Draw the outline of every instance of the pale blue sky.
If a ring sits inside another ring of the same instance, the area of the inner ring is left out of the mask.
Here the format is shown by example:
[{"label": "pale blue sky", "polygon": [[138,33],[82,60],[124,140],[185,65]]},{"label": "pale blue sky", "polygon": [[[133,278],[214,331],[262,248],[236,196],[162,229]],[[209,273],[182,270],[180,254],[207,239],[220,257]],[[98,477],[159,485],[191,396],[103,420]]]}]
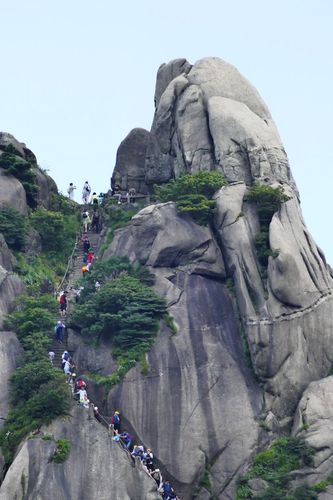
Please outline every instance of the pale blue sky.
[{"label": "pale blue sky", "polygon": [[0,0],[1,77],[0,82],[0,130],[11,133],[36,153],[40,166],[48,169],[61,190],[65,191],[69,181],[75,182],[79,190],[87,178],[95,191],[107,191],[118,145],[131,129],[137,126],[150,129],[153,113],[153,100],[156,71],[161,63],[179,57],[186,57],[192,64],[201,57],[218,56],[235,65],[257,88],[268,105],[282,137],[301,196],[303,213],[307,224],[316,241],[323,249],[329,261],[333,265],[333,245],[331,231],[332,186],[333,182],[331,139],[333,110],[332,96],[333,82],[332,54],[333,40],[333,2],[329,0],[205,0],[171,0],[164,2],[150,0],[119,2],[109,0],[81,1],[19,0]]}]

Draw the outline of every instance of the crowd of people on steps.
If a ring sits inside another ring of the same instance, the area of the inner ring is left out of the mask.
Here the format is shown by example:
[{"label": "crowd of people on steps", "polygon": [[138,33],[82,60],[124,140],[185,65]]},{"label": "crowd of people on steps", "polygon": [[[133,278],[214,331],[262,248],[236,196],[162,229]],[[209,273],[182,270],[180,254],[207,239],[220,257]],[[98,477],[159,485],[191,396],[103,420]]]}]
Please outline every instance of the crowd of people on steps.
[{"label": "crowd of people on steps", "polygon": [[[61,367],[67,377],[67,382],[76,401],[78,406],[87,409],[92,408],[95,419],[102,424],[104,423],[109,429],[113,435],[112,440],[120,444],[126,449],[133,460],[138,460],[147,473],[154,479],[157,485],[157,491],[160,493],[163,500],[177,500],[177,496],[168,480],[163,480],[161,472],[159,468],[155,468],[153,451],[141,444],[134,444],[131,436],[129,432],[122,429],[120,412],[116,410],[110,419],[101,415],[98,406],[91,402],[88,397],[87,390],[87,384],[82,377],[77,377],[76,373],[77,368],[72,358],[67,350],[64,350],[61,357]],[[55,353],[51,350],[48,355],[53,366]]]}]

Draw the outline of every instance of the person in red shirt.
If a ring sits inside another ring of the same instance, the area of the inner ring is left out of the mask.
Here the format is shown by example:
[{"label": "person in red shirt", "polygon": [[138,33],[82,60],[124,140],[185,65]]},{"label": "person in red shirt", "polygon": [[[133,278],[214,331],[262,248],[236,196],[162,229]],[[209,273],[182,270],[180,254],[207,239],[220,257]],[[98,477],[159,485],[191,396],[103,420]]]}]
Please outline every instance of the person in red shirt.
[{"label": "person in red shirt", "polygon": [[89,251],[89,253],[87,255],[87,263],[90,264],[91,264],[94,258],[94,253],[93,251]]}]

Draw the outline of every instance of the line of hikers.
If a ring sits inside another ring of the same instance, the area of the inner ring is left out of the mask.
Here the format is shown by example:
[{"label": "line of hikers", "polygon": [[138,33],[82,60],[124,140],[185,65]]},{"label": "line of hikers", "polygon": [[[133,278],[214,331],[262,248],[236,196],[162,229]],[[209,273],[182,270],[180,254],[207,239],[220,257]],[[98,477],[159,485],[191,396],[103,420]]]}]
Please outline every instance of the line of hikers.
[{"label": "line of hikers", "polygon": [[89,230],[99,233],[101,229],[101,216],[100,212],[97,207],[93,206],[93,212],[91,213],[90,214],[88,210],[84,210],[81,215],[83,231],[86,235],[87,234]]},{"label": "line of hikers", "polygon": [[[91,189],[91,187],[88,181],[85,181],[82,191],[82,201],[85,205],[89,203],[89,201],[93,204],[102,204],[104,200],[105,194],[101,193],[97,196],[96,192],[93,192],[93,193],[90,199]],[[78,188],[74,185],[72,181],[67,189],[67,193],[70,200],[74,200],[74,191]]]},{"label": "line of hikers", "polygon": [[158,491],[162,496],[162,500],[176,500],[177,496],[170,484],[167,480],[163,481],[161,473],[159,469],[154,467],[154,458],[152,450],[141,445],[134,444],[132,447],[132,437],[126,430],[122,432],[121,425],[120,411],[116,410],[110,420],[106,419],[101,415],[97,406],[89,400],[87,392],[87,385],[83,378],[76,376],[76,365],[66,349],[62,355],[62,369],[67,376],[67,380],[74,398],[79,406],[86,409],[93,408],[94,416],[98,422],[107,424],[113,431],[113,435],[112,440],[120,443],[130,454],[133,459],[139,460],[146,471],[153,478],[157,484]]},{"label": "line of hikers", "polygon": [[[89,400],[87,392],[87,385],[83,378],[76,375],[77,368],[68,351],[64,350],[61,357],[61,367],[67,378],[67,382],[70,388],[74,398],[79,406],[86,409],[92,407],[95,419],[101,423],[106,423],[112,431],[113,435],[112,440],[120,443],[130,454],[133,460],[139,460],[146,471],[155,481],[157,485],[157,490],[161,495],[163,500],[175,500],[178,498],[168,480],[163,480],[160,470],[154,467],[154,457],[151,449],[139,444],[132,445],[132,438],[128,431],[121,429],[121,420],[119,410],[115,411],[111,419],[105,419],[100,413],[98,407]],[[87,233],[82,238],[83,252],[83,264],[86,269],[81,271],[84,277],[85,272],[89,272],[94,258],[94,253],[91,249],[90,243]],[[62,317],[66,317],[67,307],[67,300],[68,292],[65,290],[59,294],[59,301],[60,313]],[[55,326],[55,332],[58,342],[63,343],[64,341],[66,325],[60,319]],[[81,286],[76,290],[73,289],[75,296],[75,300],[79,302],[80,294],[85,287]],[[54,364],[55,353],[50,350],[48,354],[51,364]],[[96,282],[95,287],[97,291],[100,287],[100,283]]]}]

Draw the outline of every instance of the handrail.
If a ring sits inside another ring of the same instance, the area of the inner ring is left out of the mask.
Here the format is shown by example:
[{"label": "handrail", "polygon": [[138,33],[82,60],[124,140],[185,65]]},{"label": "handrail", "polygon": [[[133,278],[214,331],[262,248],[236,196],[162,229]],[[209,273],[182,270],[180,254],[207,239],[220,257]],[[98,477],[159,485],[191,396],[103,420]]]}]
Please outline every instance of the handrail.
[{"label": "handrail", "polygon": [[56,293],[59,293],[60,289],[61,290],[64,283],[66,279],[73,261],[73,258],[81,235],[79,232],[76,237],[73,249],[70,256],[69,255],[67,266],[63,277],[60,283],[56,289]]}]

